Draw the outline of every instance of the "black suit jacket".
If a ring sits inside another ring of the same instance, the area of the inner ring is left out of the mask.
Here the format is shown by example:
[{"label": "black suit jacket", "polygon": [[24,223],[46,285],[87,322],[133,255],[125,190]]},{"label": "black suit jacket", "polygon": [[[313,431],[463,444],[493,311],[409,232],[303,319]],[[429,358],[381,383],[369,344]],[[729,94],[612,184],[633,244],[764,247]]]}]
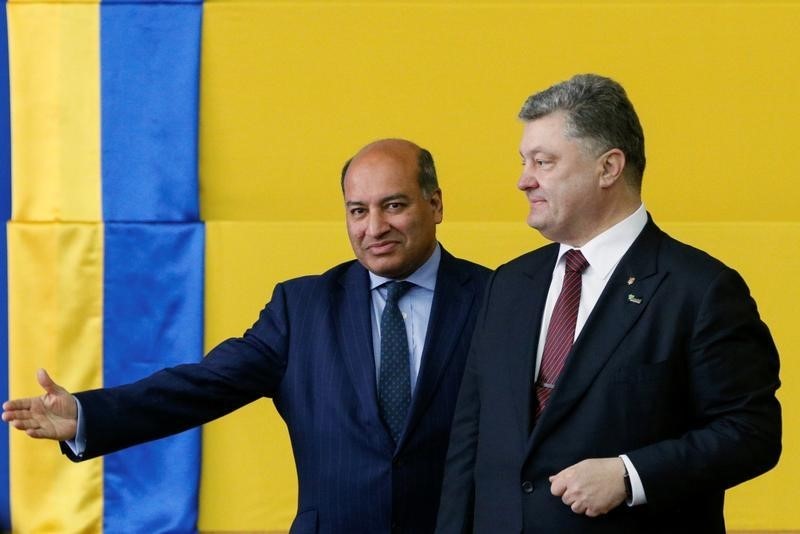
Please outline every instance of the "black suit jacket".
[{"label": "black suit jacket", "polygon": [[338,266],[321,275],[305,277],[278,284],[256,323],[240,338],[227,340],[215,348],[201,363],[172,367],[131,385],[79,393],[88,436],[87,451],[76,459],[67,448],[61,447],[73,460],[82,460],[178,432],[209,421],[261,397],[271,397],[287,425],[292,443],[299,480],[298,512],[291,533],[427,533],[434,529],[452,415],[478,306],[489,271],[483,267],[451,256],[443,249],[419,375],[405,431],[396,447],[378,414],[372,330],[368,272],[354,260]]},{"label": "black suit jacket", "polygon": [[[559,246],[548,245],[501,266],[491,278],[479,317],[454,419],[437,531],[444,533],[504,533],[535,532],[558,533],[724,532],[723,490],[766,471],[776,463],[781,449],[780,408],[774,394],[779,385],[777,351],[745,284],[736,272],[704,253],[668,237],[650,221],[615,270],[574,345],[545,411],[531,433],[532,376],[543,309]],[[584,459],[616,456],[627,454],[641,476],[648,504],[634,507],[622,505],[599,519],[578,515],[551,494],[548,477]]]}]

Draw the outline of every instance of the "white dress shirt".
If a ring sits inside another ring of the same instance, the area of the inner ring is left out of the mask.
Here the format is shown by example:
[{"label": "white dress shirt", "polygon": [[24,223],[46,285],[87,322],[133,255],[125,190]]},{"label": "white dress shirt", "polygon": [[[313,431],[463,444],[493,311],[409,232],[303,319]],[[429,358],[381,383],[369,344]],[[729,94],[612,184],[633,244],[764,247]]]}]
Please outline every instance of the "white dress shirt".
[{"label": "white dress shirt", "polygon": [[[589,264],[582,276],[581,294],[575,331],[576,340],[596,304],[611,275],[622,258],[646,225],[648,216],[642,203],[634,213],[586,243],[580,250]],[[561,243],[545,305],[536,356],[535,368],[536,378],[538,375],[546,336],[555,304],[562,288],[565,271],[565,263],[564,254],[573,247]],[[623,453],[620,457],[624,462],[629,475],[632,489],[632,499],[627,502],[630,506],[647,503],[641,479],[631,461]]]}]

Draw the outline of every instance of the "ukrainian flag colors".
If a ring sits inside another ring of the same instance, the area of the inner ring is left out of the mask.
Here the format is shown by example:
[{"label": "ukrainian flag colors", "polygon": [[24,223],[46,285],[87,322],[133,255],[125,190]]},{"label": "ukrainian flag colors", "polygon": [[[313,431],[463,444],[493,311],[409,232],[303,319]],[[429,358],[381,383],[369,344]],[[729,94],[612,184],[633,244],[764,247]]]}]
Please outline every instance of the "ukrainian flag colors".
[{"label": "ukrainian flag colors", "polygon": [[[198,3],[8,3],[9,69],[11,82],[12,216],[8,228],[9,385],[11,397],[40,394],[31,378],[40,366],[73,390],[116,385],[140,378],[164,366],[199,360],[203,353],[204,225],[200,222],[197,171],[198,81],[202,6]],[[67,463],[50,442],[34,442],[19,432],[12,435],[10,458],[11,515],[13,529],[22,532],[191,532],[197,527],[200,455],[200,429],[78,465]]]},{"label": "ukrainian flag colors", "polygon": [[[254,320],[278,280],[319,271],[352,257],[344,230],[338,175],[344,161],[365,143],[379,137],[409,137],[430,149],[436,159],[447,210],[438,234],[449,251],[493,267],[543,242],[523,223],[527,206],[514,186],[518,173],[516,113],[527,94],[577,72],[596,71],[621,80],[639,110],[648,141],[648,168],[643,185],[647,207],[666,231],[717,256],[744,274],[783,356],[784,453],[778,468],[727,493],[726,513],[729,530],[797,530],[795,478],[800,469],[800,427],[794,425],[800,406],[800,345],[794,318],[800,295],[796,281],[800,270],[800,162],[797,158],[797,95],[800,91],[800,4],[792,2],[652,2],[597,0],[582,2],[386,1],[158,0],[9,0],[0,21],[0,214],[9,222],[0,242],[0,397],[38,395],[34,371],[43,366],[70,391],[129,382],[167,365],[197,360],[223,338],[241,334]],[[52,442],[37,442],[0,424],[0,527],[23,533],[286,532],[295,511],[296,477],[285,427],[268,401],[260,401],[211,424],[197,430],[80,464],[68,463]]]}]

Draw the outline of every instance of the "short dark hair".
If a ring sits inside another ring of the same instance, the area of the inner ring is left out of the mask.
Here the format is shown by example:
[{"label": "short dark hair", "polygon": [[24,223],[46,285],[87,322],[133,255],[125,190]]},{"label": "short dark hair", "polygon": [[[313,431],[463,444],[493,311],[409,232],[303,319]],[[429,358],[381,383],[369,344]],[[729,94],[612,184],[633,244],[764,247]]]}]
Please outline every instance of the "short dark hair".
[{"label": "short dark hair", "polygon": [[590,149],[598,154],[617,147],[625,154],[627,164],[632,172],[626,173],[631,184],[640,189],[646,162],[643,131],[638,116],[623,87],[612,79],[594,74],[579,74],[528,97],[519,113],[519,118],[526,121],[532,121],[558,111],[563,111],[566,115],[566,128],[565,135],[582,140],[588,144]]},{"label": "short dark hair", "polygon": [[[439,187],[433,156],[427,149],[420,147],[417,159],[418,167],[418,183],[424,197],[429,198]],[[353,159],[352,157],[345,162],[341,172],[341,186],[343,192],[344,190],[344,180],[348,169]]]}]

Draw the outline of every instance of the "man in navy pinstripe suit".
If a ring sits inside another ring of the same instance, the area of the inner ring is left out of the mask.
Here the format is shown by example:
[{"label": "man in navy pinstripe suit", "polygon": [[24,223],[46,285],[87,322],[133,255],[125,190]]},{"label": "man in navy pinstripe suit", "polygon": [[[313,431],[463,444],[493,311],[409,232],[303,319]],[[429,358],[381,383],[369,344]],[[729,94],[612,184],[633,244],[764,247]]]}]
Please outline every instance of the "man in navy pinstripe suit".
[{"label": "man in navy pinstripe suit", "polygon": [[[5,402],[3,419],[34,437],[60,440],[63,453],[77,462],[173,434],[218,418],[261,397],[272,397],[290,432],[299,480],[299,505],[291,533],[427,533],[434,529],[450,425],[476,311],[489,270],[452,256],[437,243],[435,230],[443,215],[442,195],[430,153],[407,140],[387,139],[366,146],[343,167],[342,180],[348,232],[357,260],[339,265],[320,275],[303,277],[279,284],[257,321],[243,336],[222,342],[200,363],[168,368],[140,381],[125,386],[69,394],[42,370],[36,376],[46,393],[40,397]],[[411,402],[395,440],[380,414],[377,386],[380,367],[380,315],[387,302],[385,283],[402,280],[412,283],[398,304],[407,332]]]}]

